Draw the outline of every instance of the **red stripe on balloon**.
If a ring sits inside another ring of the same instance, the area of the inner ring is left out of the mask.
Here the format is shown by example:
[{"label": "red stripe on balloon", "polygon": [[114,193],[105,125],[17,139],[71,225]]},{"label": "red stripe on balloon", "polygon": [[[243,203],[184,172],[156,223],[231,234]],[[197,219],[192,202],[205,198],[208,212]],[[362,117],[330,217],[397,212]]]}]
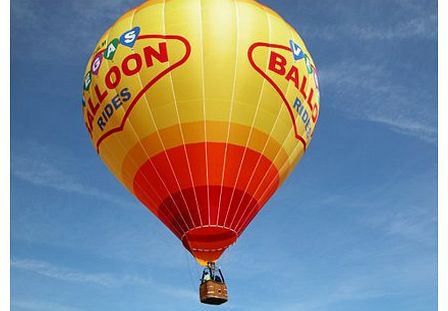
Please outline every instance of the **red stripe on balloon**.
[{"label": "red stripe on balloon", "polygon": [[[134,193],[157,217],[181,239],[185,246],[195,257],[205,260],[216,260],[223,251],[236,240],[237,236],[241,234],[242,230],[236,230],[241,220],[246,222],[247,218],[252,219],[262,207],[261,198],[256,197],[258,188],[265,189],[271,185],[275,191],[279,183],[279,175],[277,170],[270,160],[256,151],[240,146],[228,144],[226,153],[226,143],[209,142],[183,145],[162,152],[148,159],[137,172],[134,179]],[[222,172],[224,159],[226,163],[226,171]],[[238,177],[238,169],[241,163],[242,167]],[[208,155],[206,163],[205,151],[206,147]],[[206,167],[208,168],[208,178],[207,180]],[[266,174],[269,178],[263,178]]]}]

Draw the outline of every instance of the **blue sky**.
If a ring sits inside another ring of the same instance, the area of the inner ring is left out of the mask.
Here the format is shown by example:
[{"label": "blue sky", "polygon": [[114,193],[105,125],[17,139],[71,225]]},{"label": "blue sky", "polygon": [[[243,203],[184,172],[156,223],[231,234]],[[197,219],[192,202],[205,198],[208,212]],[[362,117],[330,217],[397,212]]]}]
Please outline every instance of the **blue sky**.
[{"label": "blue sky", "polygon": [[[307,44],[319,69],[321,90],[321,112],[314,139],[307,153],[294,172],[220,262],[229,286],[230,301],[219,308],[237,310],[332,311],[371,310],[418,311],[437,310],[437,2],[416,0],[308,1],[261,1],[274,9],[296,28]],[[83,71],[91,51],[100,35],[122,13],[141,2],[132,0],[92,1],[14,0],[11,6],[11,310],[77,311],[82,310],[209,310],[198,302],[197,287],[200,269],[174,236],[115,180],[93,150],[83,123],[80,109]]]}]

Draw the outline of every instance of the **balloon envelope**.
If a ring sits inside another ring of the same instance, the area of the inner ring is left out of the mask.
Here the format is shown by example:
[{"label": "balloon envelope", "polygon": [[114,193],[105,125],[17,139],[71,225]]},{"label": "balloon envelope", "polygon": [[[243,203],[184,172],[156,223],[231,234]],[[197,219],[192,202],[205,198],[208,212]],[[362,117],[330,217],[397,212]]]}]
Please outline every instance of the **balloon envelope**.
[{"label": "balloon envelope", "polygon": [[200,263],[217,260],[226,248],[233,244],[291,171],[303,155],[312,138],[319,111],[319,92],[316,67],[304,43],[296,31],[271,9],[251,0],[160,0],[146,2],[124,14],[102,36],[88,62],[85,72],[83,90],[83,114],[86,127],[96,151],[118,180],[167,226]]}]

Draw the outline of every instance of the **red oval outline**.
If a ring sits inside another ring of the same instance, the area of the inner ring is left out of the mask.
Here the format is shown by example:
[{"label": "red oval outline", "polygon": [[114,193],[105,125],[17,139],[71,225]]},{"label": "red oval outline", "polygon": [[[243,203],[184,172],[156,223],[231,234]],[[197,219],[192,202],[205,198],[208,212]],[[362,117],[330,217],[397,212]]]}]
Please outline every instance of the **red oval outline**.
[{"label": "red oval outline", "polygon": [[98,154],[99,152],[100,144],[108,137],[113,134],[122,131],[124,127],[124,125],[132,110],[138,101],[148,89],[169,72],[182,65],[186,62],[189,57],[191,53],[191,46],[187,39],[181,36],[177,35],[140,35],[136,40],[151,39],[155,38],[160,39],[175,39],[180,41],[184,44],[186,48],[186,52],[184,56],[177,62],[171,65],[167,68],[161,72],[151,80],[139,91],[132,101],[125,113],[119,126],[108,131],[103,134],[99,138],[96,143],[96,150]]},{"label": "red oval outline", "polygon": [[307,144],[304,138],[300,135],[298,133],[296,122],[293,112],[285,96],[281,90],[269,76],[260,68],[256,65],[253,59],[253,52],[256,48],[261,46],[266,47],[277,48],[292,52],[290,47],[285,46],[277,44],[273,44],[261,42],[256,42],[249,47],[248,51],[248,55],[249,61],[253,68],[267,80],[271,84],[282,99],[287,108],[293,124],[295,134],[295,138],[301,142],[306,152]]}]

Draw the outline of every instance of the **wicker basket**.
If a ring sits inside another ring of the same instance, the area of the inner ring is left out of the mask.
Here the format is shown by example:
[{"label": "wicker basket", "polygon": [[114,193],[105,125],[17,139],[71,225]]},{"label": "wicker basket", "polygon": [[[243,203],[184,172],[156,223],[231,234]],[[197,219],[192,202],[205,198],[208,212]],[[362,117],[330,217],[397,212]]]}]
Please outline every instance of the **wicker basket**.
[{"label": "wicker basket", "polygon": [[226,302],[228,299],[227,288],[225,283],[218,282],[211,280],[205,282],[200,285],[200,302],[207,304],[219,305]]}]

